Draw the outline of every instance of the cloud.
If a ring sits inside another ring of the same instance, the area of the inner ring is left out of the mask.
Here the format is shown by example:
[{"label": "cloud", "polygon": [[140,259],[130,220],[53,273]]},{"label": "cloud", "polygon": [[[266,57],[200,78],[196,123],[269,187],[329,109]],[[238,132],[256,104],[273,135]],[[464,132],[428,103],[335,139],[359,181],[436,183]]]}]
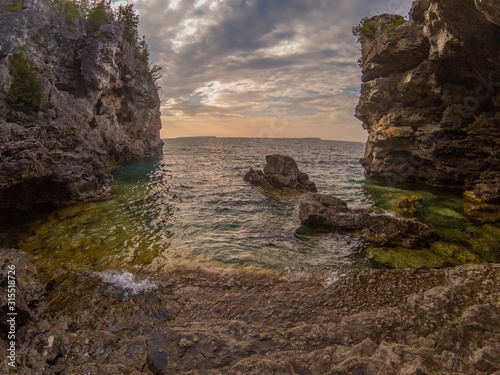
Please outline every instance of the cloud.
[{"label": "cloud", "polygon": [[[238,134],[245,136],[258,136],[261,128],[269,128],[274,119],[279,118],[294,123],[275,136],[313,136],[334,139],[340,132],[345,139],[364,140],[366,135],[353,115],[359,94],[360,72],[356,62],[360,53],[350,30],[362,17],[384,12],[408,13],[411,0],[191,0],[134,0],[134,6],[140,14],[140,33],[146,35],[151,52],[151,61],[163,67],[163,77],[159,83],[162,88],[163,136],[193,135],[199,132],[210,132],[209,124],[213,125],[213,135]],[[221,130],[224,126],[232,130]],[[351,131],[345,131],[346,125]]]}]

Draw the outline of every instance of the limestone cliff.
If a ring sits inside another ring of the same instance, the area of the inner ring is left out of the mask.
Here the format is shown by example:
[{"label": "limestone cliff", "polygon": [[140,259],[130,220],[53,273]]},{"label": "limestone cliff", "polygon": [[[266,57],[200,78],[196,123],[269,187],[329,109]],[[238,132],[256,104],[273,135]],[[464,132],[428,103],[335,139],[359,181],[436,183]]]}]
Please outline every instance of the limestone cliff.
[{"label": "limestone cliff", "polygon": [[370,18],[374,31],[362,40],[362,91],[356,114],[369,134],[363,164],[369,176],[384,179],[391,183],[408,182],[463,190],[469,198],[497,203],[500,199],[500,111],[500,4],[496,0],[416,0],[410,13],[410,19],[405,22],[396,16],[386,14]]},{"label": "limestone cliff", "polygon": [[[98,196],[104,192],[111,180],[109,169],[112,162],[158,154],[162,152],[162,142],[159,135],[161,125],[158,93],[145,60],[141,57],[135,44],[127,40],[123,23],[110,21],[92,33],[84,20],[75,19],[68,21],[51,10],[50,0],[24,0],[22,8],[11,12],[11,0],[0,0],[2,10],[0,17],[0,208],[28,210],[38,207],[54,207]],[[22,50],[29,59],[41,82],[43,92],[40,110],[25,113],[14,110],[6,99],[7,88],[11,85],[15,56]]]}]

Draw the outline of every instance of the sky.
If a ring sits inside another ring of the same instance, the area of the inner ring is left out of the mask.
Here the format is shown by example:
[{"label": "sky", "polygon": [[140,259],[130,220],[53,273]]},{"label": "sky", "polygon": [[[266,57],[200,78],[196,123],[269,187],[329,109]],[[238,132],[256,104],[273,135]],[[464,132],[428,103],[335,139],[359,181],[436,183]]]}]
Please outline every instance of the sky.
[{"label": "sky", "polygon": [[139,33],[145,36],[150,49],[150,63],[162,66],[162,77],[158,83],[161,87],[162,139],[189,136],[248,137],[280,138],[317,137],[330,140],[365,141],[368,136],[354,114],[360,91],[360,69],[357,63],[361,53],[351,30],[363,17],[383,13],[398,13],[406,16],[411,7],[412,0],[129,0],[140,15]]}]

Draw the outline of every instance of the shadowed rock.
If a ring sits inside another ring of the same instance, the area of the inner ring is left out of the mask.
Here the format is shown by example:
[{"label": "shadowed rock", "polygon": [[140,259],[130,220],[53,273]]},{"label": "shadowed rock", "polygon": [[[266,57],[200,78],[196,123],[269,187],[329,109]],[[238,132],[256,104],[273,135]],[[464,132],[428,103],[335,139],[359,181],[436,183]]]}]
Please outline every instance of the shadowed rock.
[{"label": "shadowed rock", "polygon": [[364,157],[362,163],[368,176],[394,183],[423,183],[430,186],[455,189],[466,192],[468,198],[485,203],[500,203],[500,154],[495,140],[500,137],[500,81],[500,54],[500,2],[496,0],[422,0],[414,2],[409,21],[405,22],[400,16],[384,14],[368,20],[376,28],[373,35],[362,42],[362,88],[356,115],[369,135]]},{"label": "shadowed rock", "polygon": [[244,176],[244,180],[250,182],[251,184],[265,188],[290,189],[300,191],[316,192],[317,190],[315,184],[309,178],[307,174],[300,171],[294,159],[289,156],[276,154],[274,155],[266,155],[266,161],[267,163],[263,171],[250,168],[249,172]]},{"label": "shadowed rock", "polygon": [[422,243],[431,236],[432,232],[429,227],[415,220],[401,219],[372,208],[350,209],[345,202],[335,197],[315,193],[311,193],[306,195],[300,204],[299,216],[302,224],[313,227],[327,229],[332,231],[355,234],[365,238],[373,242],[405,247],[412,248]]}]

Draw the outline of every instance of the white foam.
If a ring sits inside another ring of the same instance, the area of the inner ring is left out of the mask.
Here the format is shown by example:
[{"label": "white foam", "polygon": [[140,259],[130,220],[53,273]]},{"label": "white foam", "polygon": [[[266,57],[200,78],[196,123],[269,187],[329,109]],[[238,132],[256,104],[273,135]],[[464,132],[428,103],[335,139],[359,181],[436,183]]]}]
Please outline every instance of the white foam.
[{"label": "white foam", "polygon": [[310,274],[304,271],[300,270],[297,271],[292,268],[286,267],[285,270],[287,271],[287,275],[280,278],[283,280],[292,283],[297,282],[306,281],[310,279]]},{"label": "white foam", "polygon": [[341,275],[339,272],[340,271],[332,271],[326,278],[322,283],[322,285],[324,288],[328,288],[329,287],[335,283],[340,279]]},{"label": "white foam", "polygon": [[136,276],[128,272],[124,272],[120,273],[115,271],[105,271],[94,273],[98,276],[106,283],[112,284],[116,287],[129,291],[134,294],[138,294],[144,292],[148,292],[157,289],[157,285],[147,279],[142,280],[138,280]]}]

